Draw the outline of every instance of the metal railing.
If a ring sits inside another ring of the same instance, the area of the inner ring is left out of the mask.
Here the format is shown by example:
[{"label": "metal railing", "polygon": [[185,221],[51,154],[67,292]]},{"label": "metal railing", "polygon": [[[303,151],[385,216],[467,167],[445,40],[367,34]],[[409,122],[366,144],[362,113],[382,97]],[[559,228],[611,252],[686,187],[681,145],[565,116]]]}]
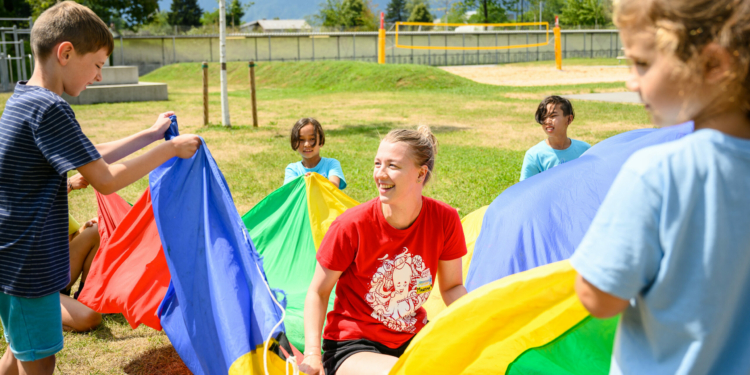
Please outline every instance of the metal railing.
[{"label": "metal railing", "polygon": [[[28,22],[30,28],[26,29],[21,29],[14,25],[11,27],[0,27],[0,89],[3,91],[9,91],[13,90],[13,83],[20,80],[25,80],[29,79],[33,70],[33,58],[31,54],[26,54],[26,44],[30,42],[30,31],[33,26],[33,20],[30,16],[29,18],[0,18],[0,21],[19,22]],[[12,41],[6,40],[12,35]]]},{"label": "metal railing", "polygon": [[[436,66],[494,64],[547,60],[554,60],[554,36],[545,30],[489,31],[465,32],[432,31],[428,32],[399,32],[399,43],[403,45],[418,45],[432,47],[428,49],[404,49],[395,47],[395,33],[387,33],[386,62],[390,64],[419,64]],[[227,61],[309,61],[332,60],[377,61],[377,32],[336,32],[332,33],[266,33],[230,34],[227,38]],[[165,65],[182,62],[219,61],[219,36],[197,36],[177,35],[173,36],[117,36],[113,60],[115,65],[137,65],[141,75]],[[620,53],[621,42],[617,30],[563,30],[561,38],[563,58],[578,57],[615,57]],[[532,47],[499,49],[483,47],[514,46],[538,44]],[[460,50],[434,50],[434,47],[461,46]],[[544,45],[545,39],[550,38],[550,44]],[[474,50],[470,47],[481,47]]]}]

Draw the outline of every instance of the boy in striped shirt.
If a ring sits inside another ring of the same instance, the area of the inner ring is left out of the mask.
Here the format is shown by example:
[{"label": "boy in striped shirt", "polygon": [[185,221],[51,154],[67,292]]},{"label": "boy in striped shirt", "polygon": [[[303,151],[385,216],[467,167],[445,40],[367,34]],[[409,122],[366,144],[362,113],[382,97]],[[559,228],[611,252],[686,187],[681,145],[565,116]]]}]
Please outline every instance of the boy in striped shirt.
[{"label": "boy in striped shirt", "polygon": [[9,348],[0,359],[0,375],[24,373],[29,374],[52,374],[55,366],[55,354],[63,348],[61,313],[59,293],[70,281],[66,176],[68,171],[75,169],[96,189],[103,194],[110,194],[140,179],[156,167],[174,156],[190,158],[200,145],[200,138],[194,135],[184,135],[163,143],[139,157],[117,164],[111,164],[161,138],[169,125],[169,112],[160,115],[152,127],[121,140],[94,146],[82,132],[71,108],[60,96],[63,92],[75,97],[90,84],[101,79],[101,69],[113,49],[114,43],[108,28],[90,9],[69,0],[51,7],[39,17],[31,32],[31,43],[35,58],[34,71],[30,81],[18,83],[0,118],[0,242],[0,319]]}]

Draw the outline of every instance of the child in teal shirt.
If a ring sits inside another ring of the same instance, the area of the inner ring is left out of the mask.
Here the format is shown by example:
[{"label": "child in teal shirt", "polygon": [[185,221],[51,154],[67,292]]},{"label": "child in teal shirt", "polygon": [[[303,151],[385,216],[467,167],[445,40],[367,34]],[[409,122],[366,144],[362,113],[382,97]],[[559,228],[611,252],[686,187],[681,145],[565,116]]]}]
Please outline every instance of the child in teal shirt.
[{"label": "child in teal shirt", "polygon": [[585,142],[568,138],[567,129],[572,122],[575,116],[572,105],[569,100],[558,96],[549,96],[540,103],[535,115],[535,119],[542,127],[548,138],[529,149],[525,155],[520,178],[521,181],[566,162],[576,159],[592,146]]},{"label": "child in teal shirt", "polygon": [[314,172],[319,174],[331,181],[335,186],[342,190],[346,187],[346,181],[339,161],[332,158],[324,158],[320,156],[320,148],[325,144],[325,136],[321,125],[315,118],[303,118],[296,122],[291,131],[291,147],[301,155],[302,159],[301,161],[289,164],[286,168],[284,184],[289,182],[302,175],[307,175]]}]

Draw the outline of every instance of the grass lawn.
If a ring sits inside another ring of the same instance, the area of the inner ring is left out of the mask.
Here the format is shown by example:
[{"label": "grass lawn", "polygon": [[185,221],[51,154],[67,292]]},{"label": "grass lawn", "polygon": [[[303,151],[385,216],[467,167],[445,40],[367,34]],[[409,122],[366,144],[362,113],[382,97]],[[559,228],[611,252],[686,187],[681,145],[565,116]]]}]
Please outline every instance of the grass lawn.
[{"label": "grass lawn", "polygon": [[[536,87],[504,87],[479,84],[432,67],[409,65],[381,65],[353,62],[303,62],[299,63],[261,63],[256,69],[260,128],[252,128],[247,63],[228,63],[230,113],[233,126],[231,130],[215,124],[220,123],[219,64],[210,64],[210,126],[202,127],[201,69],[198,63],[170,65],[143,77],[140,81],[167,82],[171,99],[167,102],[103,104],[72,107],[85,133],[96,143],[115,140],[150,126],[161,111],[175,110],[182,132],[202,135],[226,178],[241,215],[282,184],[285,165],[300,158],[289,146],[289,129],[300,117],[316,117],[326,130],[326,143],[320,154],[341,160],[348,184],[346,193],[362,203],[376,196],[371,179],[372,161],[380,138],[391,129],[429,124],[440,142],[434,177],[424,194],[451,204],[463,216],[489,203],[506,188],[517,182],[525,150],[544,139],[544,134],[532,118],[539,102],[545,95],[597,92],[624,89],[623,83]],[[144,326],[132,330],[121,315],[106,316],[100,328],[88,333],[65,333],[65,350],[58,354],[57,373],[66,374],[189,374],[165,335]],[[621,132],[651,126],[647,114],[638,105],[575,101],[574,105],[577,117],[570,129],[570,136],[593,144]],[[96,216],[96,203],[92,188],[70,194],[70,212],[81,222]],[[134,202],[149,184],[145,178],[119,192],[127,201]],[[0,94],[1,107],[11,94]],[[1,341],[0,352],[5,352],[6,343]],[[608,65],[612,62],[598,62],[593,65]]]}]

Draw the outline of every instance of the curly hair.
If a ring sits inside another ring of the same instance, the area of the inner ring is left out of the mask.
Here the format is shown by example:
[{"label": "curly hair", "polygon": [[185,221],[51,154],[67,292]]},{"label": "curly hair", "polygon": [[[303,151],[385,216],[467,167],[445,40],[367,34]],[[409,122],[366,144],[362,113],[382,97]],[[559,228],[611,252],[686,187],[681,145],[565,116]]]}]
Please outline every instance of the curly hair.
[{"label": "curly hair", "polygon": [[750,66],[750,1],[737,0],[614,0],[614,22],[621,29],[642,29],[651,25],[656,31],[656,47],[660,52],[674,55],[683,66],[678,66],[678,74],[687,79],[701,80],[706,64],[706,57],[702,53],[707,45],[714,43],[729,52],[734,58],[733,70],[724,78],[723,84],[727,94],[722,97],[728,102],[740,101],[746,114],[750,117],[750,77],[748,73]]}]

